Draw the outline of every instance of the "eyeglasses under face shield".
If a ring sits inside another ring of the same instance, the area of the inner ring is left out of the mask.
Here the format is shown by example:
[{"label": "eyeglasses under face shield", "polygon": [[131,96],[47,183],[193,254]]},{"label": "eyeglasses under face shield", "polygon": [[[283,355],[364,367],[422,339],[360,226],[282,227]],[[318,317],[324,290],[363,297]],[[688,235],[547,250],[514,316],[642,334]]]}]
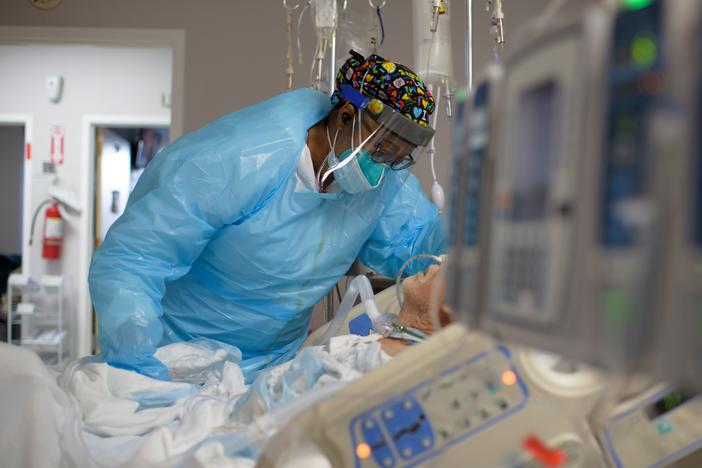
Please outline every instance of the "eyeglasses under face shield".
[{"label": "eyeglasses under face shield", "polygon": [[393,170],[398,171],[406,169],[415,164],[424,152],[434,135],[435,130],[429,127],[424,127],[412,121],[397,111],[377,100],[366,97],[350,85],[342,85],[342,96],[350,102],[358,109],[359,123],[352,133],[352,145],[356,154],[362,148],[369,152],[372,160]]}]

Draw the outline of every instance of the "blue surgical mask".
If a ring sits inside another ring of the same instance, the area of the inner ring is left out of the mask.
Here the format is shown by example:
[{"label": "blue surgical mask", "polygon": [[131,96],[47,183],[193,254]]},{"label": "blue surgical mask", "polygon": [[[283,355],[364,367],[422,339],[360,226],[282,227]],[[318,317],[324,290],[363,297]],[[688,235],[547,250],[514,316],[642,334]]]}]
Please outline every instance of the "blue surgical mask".
[{"label": "blue surgical mask", "polygon": [[341,189],[350,194],[356,194],[364,191],[371,190],[379,186],[383,179],[385,172],[385,167],[375,162],[371,159],[371,153],[363,148],[359,148],[357,151],[352,147],[346,150],[337,158],[335,151],[336,134],[332,144],[327,127],[327,135],[331,149],[327,158],[328,165],[332,168],[349,157],[351,154],[356,153],[352,161],[340,167],[333,172],[335,180],[339,183]]}]

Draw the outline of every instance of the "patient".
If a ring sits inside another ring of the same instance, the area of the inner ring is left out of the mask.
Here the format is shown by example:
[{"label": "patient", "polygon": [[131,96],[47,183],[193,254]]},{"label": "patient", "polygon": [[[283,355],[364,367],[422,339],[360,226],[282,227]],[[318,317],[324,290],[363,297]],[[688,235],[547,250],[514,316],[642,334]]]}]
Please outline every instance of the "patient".
[{"label": "patient", "polygon": [[[396,323],[408,327],[416,328],[426,333],[430,334],[435,330],[430,314],[431,301],[435,298],[437,304],[441,304],[439,311],[439,321],[442,327],[451,322],[450,313],[444,304],[445,294],[445,282],[441,275],[437,276],[441,268],[439,265],[432,265],[427,271],[408,278],[403,282],[404,301]],[[392,357],[407,347],[408,343],[404,340],[391,338],[382,338],[381,343],[382,350]],[[437,287],[437,290],[432,298],[432,287]]]}]

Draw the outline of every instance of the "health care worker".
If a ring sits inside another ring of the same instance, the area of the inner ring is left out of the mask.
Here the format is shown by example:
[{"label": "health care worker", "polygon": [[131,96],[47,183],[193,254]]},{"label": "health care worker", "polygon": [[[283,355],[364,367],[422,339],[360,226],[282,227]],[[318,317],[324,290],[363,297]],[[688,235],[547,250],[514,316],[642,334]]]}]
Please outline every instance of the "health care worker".
[{"label": "health care worker", "polygon": [[99,320],[99,338],[102,359],[111,364],[162,379],[169,379],[167,368],[153,356],[157,347],[172,342],[208,338],[237,347],[242,353],[241,367],[249,382],[261,368],[290,360],[306,336],[312,309],[358,259],[376,272],[393,277],[405,261],[417,253],[442,254],[445,240],[436,208],[428,201],[409,167],[434,134],[428,123],[436,103],[420,78],[407,68],[376,55],[365,58],[354,52],[338,72],[333,98],[306,88],[289,92],[231,114],[181,138],[159,153],[146,169],[130,197],[124,214],[115,222],[94,254],[90,271],[90,291]]}]

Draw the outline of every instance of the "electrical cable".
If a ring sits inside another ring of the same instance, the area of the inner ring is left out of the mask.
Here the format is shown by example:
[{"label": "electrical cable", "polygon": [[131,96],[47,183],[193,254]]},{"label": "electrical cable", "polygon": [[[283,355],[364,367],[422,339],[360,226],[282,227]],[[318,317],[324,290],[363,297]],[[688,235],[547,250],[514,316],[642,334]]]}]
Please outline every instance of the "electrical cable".
[{"label": "electrical cable", "polygon": [[381,47],[384,44],[385,36],[384,22],[383,21],[381,11],[381,7],[376,7],[376,11],[378,18],[381,31],[381,38],[380,43]]}]

